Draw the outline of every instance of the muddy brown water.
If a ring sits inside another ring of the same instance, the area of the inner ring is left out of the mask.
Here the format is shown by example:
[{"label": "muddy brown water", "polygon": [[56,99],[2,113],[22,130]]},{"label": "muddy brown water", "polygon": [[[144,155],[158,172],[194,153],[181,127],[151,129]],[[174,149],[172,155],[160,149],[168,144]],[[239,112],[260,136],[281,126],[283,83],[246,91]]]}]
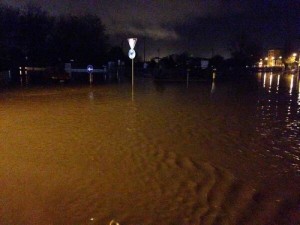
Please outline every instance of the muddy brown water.
[{"label": "muddy brown water", "polygon": [[26,225],[51,224],[55,225],[76,224],[108,224],[113,219],[122,225],[179,224],[187,225],[252,224],[300,224],[300,101],[299,82],[296,76],[260,73],[247,80],[223,83],[174,83],[156,83],[149,79],[137,79],[133,100],[129,83],[85,86],[23,87],[0,91],[0,224],[7,225],[21,224]]}]

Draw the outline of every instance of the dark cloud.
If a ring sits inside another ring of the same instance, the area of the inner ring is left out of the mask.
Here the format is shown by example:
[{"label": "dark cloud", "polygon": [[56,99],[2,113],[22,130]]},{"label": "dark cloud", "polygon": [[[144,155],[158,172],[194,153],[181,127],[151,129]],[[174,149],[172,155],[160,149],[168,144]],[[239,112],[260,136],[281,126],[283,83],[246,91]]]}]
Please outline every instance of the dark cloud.
[{"label": "dark cloud", "polygon": [[[177,52],[188,51],[196,55],[205,56],[210,56],[212,52],[221,54],[228,55],[228,46],[236,34],[242,32],[246,33],[253,38],[258,40],[266,47],[280,47],[286,39],[296,40],[299,36],[300,22],[299,14],[300,8],[300,1],[287,0],[283,1],[275,0],[187,0],[152,1],[148,0],[101,0],[88,0],[84,1],[74,0],[54,0],[50,1],[44,0],[31,0],[31,2],[36,4],[47,10],[53,15],[66,14],[78,14],[91,13],[99,15],[102,19],[113,42],[120,43],[128,36],[137,36],[139,39],[137,48],[141,48],[142,43],[140,38],[146,37],[147,50],[149,56],[154,56],[158,54],[158,48],[161,55]],[[15,6],[23,7],[27,1],[10,0],[6,0],[2,2]]]}]

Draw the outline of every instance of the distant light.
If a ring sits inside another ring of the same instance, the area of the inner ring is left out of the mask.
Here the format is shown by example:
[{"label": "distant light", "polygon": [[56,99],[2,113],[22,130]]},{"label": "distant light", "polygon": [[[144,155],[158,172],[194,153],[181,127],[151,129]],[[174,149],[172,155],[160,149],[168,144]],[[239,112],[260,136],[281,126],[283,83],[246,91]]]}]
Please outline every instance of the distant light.
[{"label": "distant light", "polygon": [[291,56],[296,57],[297,55],[297,53],[293,53],[293,55]]},{"label": "distant light", "polygon": [[282,56],[279,56],[279,59],[282,59]]},{"label": "distant light", "polygon": [[276,57],[272,57],[272,60],[276,59],[274,58]]},{"label": "distant light", "polygon": [[266,57],[265,60],[268,60],[268,57]]}]

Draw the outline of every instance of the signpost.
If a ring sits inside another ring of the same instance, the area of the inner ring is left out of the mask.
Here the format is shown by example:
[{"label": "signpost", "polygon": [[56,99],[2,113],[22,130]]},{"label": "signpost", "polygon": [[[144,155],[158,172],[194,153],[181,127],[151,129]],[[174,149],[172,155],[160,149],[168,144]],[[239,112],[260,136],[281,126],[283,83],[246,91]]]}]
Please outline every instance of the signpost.
[{"label": "signpost", "polygon": [[129,58],[132,60],[132,98],[133,96],[134,80],[134,59],[136,55],[134,48],[136,44],[137,40],[137,38],[128,38],[128,42],[130,47],[130,49],[128,53]]},{"label": "signpost", "polygon": [[93,81],[93,73],[92,75],[93,70],[93,66],[92,65],[88,65],[87,68],[87,70],[89,74],[89,79],[90,85]]}]

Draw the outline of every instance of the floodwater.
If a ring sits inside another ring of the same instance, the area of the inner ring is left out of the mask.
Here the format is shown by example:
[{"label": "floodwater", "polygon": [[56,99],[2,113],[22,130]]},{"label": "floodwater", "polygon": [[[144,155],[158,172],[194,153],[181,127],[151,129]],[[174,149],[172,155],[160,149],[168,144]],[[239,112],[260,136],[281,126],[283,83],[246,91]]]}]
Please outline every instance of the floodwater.
[{"label": "floodwater", "polygon": [[300,102],[299,81],[296,76],[260,73],[244,81],[221,83],[173,83],[156,83],[149,79],[137,79],[132,97],[130,83],[77,86],[28,87],[0,90],[0,225],[77,225],[108,224],[113,219],[121,225],[241,225],[300,224]]}]

